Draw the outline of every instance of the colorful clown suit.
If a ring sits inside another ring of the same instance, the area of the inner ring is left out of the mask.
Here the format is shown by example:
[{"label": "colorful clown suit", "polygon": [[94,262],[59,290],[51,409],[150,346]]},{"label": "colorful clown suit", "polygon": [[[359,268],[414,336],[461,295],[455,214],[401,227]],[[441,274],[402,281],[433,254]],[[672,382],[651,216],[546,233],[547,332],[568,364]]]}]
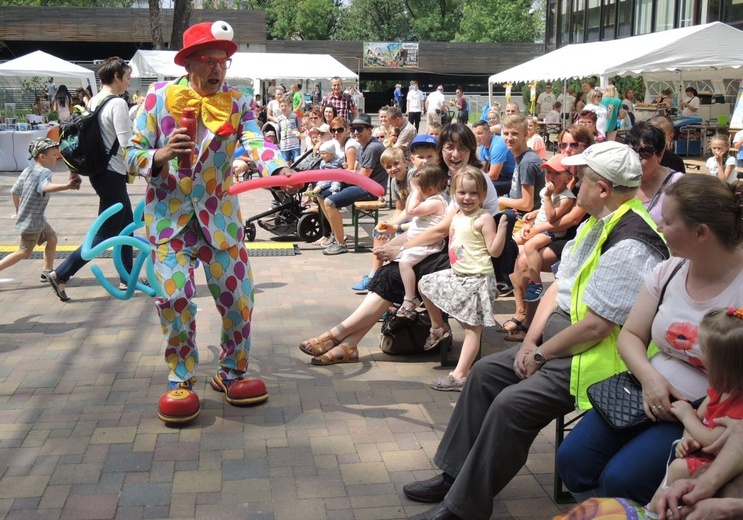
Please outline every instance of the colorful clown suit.
[{"label": "colorful clown suit", "polygon": [[[252,275],[243,239],[244,231],[237,197],[226,193],[232,182],[231,167],[236,148],[241,143],[264,175],[286,166],[277,150],[265,147],[260,131],[253,119],[252,100],[224,83],[218,93],[203,98],[189,87],[185,77],[173,82],[155,83],[149,90],[134,125],[134,132],[125,153],[129,172],[147,178],[145,221],[156,273],[164,294],[155,301],[167,343],[165,357],[169,367],[171,382],[187,382],[193,377],[199,360],[196,343],[194,267],[198,259],[204,265],[208,286],[222,318],[220,367],[218,377],[226,383],[243,377],[247,368],[251,339],[250,321],[254,298]],[[166,146],[171,132],[177,127],[185,106],[197,109],[198,133],[191,168],[178,168],[176,158],[158,172],[152,168],[156,149]],[[220,385],[215,377],[211,385],[216,389]]]}]

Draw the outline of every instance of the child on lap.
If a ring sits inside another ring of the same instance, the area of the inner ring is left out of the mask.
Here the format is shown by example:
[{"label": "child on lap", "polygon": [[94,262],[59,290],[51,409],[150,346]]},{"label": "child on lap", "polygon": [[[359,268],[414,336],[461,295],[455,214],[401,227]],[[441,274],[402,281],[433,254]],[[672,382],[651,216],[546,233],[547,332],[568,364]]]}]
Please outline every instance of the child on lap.
[{"label": "child on lap", "polygon": [[543,290],[543,285],[541,281],[541,270],[542,260],[540,252],[543,248],[547,247],[556,239],[564,236],[566,232],[539,231],[541,224],[553,224],[569,212],[573,207],[576,201],[575,194],[567,187],[572,177],[566,166],[562,165],[561,161],[566,156],[559,154],[554,156],[547,162],[542,164],[541,168],[546,170],[546,185],[540,193],[542,204],[540,209],[530,212],[524,216],[524,226],[516,237],[516,242],[523,247],[523,253],[526,257],[530,279],[524,298],[525,302],[534,302],[540,300]]}]

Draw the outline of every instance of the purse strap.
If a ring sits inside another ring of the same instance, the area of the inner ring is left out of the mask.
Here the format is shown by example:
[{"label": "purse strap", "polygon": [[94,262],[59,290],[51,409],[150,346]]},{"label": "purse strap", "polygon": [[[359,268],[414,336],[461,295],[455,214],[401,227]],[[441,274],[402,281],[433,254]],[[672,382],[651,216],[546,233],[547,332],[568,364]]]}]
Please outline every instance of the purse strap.
[{"label": "purse strap", "polygon": [[661,290],[659,297],[658,303],[656,309],[656,314],[658,309],[662,303],[668,286],[670,282],[677,273],[685,263],[686,259],[683,259],[673,270],[668,278],[665,282]]}]

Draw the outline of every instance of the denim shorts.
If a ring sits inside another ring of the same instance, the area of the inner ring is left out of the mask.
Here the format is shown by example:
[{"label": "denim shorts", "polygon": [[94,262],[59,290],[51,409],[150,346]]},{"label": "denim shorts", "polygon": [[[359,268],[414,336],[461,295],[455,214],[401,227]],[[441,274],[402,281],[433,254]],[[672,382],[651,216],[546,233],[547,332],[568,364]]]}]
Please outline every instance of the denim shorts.
[{"label": "denim shorts", "polygon": [[294,149],[286,150],[282,150],[281,152],[285,160],[292,163],[296,161],[300,157],[301,153],[301,148],[296,148]]},{"label": "denim shorts", "polygon": [[319,195],[328,206],[339,208],[347,207],[358,201],[366,201],[375,200],[378,198],[358,186],[352,185],[348,185],[335,194],[331,193],[329,188],[324,189]]}]

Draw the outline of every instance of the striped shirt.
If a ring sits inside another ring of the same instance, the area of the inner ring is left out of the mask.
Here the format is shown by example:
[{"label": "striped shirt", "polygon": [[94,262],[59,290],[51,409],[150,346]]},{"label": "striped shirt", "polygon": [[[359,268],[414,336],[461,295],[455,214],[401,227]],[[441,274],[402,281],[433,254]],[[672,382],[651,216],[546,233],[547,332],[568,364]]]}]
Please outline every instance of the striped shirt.
[{"label": "striped shirt", "polygon": [[14,229],[22,233],[29,233],[40,232],[44,227],[46,220],[44,214],[50,197],[44,193],[44,188],[51,183],[51,171],[39,165],[35,165],[24,170],[14,184],[11,190],[12,194],[20,198],[17,218]]}]

